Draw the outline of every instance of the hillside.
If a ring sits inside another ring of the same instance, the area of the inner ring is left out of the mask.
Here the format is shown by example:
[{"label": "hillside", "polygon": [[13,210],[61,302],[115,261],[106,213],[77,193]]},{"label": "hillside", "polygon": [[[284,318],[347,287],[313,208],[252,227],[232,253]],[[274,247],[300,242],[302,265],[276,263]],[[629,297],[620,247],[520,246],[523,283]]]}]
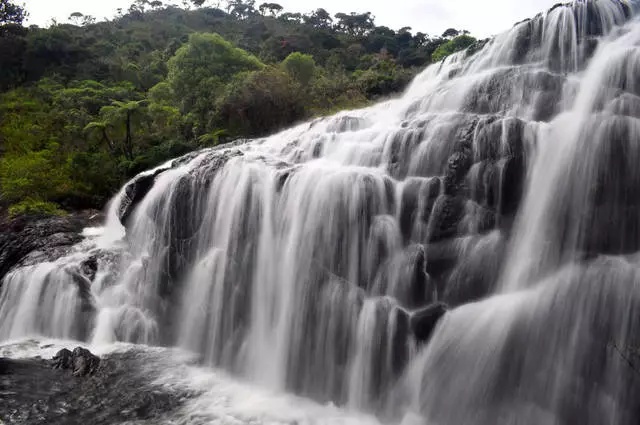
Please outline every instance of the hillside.
[{"label": "hillside", "polygon": [[196,0],[182,8],[157,1],[136,0],[127,11],[120,10],[112,21],[100,22],[79,12],[72,15],[69,23],[52,23],[48,28],[24,27],[25,10],[8,0],[0,0],[0,206],[11,207],[11,213],[42,211],[55,213],[77,208],[102,207],[112,193],[131,175],[189,151],[239,138],[264,136],[304,119],[362,105],[401,91],[422,68],[457,50],[463,49],[476,41],[465,32],[451,29],[441,36],[433,37],[404,28],[396,30],[376,25],[372,14],[339,13],[332,15],[322,8],[307,14],[289,13],[273,2],[256,5],[254,1],[232,0],[216,9]]}]

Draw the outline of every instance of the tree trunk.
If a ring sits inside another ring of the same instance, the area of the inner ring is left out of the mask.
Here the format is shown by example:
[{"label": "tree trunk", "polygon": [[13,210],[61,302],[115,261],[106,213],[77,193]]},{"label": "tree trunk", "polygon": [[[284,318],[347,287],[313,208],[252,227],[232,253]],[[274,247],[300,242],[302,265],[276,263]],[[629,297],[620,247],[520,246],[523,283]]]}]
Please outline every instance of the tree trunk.
[{"label": "tree trunk", "polygon": [[126,125],[126,130],[125,151],[125,155],[129,161],[133,161],[133,149],[132,145],[131,124],[131,112],[127,110]]},{"label": "tree trunk", "polygon": [[115,146],[109,137],[107,133],[106,128],[102,128],[102,132],[103,138],[112,154],[116,154],[116,148]]}]

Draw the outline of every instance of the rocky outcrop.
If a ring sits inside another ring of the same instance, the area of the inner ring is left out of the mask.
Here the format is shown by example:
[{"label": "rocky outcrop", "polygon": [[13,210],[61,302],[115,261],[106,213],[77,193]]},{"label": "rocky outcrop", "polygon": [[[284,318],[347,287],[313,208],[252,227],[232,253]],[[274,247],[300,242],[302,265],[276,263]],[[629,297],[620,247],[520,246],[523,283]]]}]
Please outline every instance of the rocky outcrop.
[{"label": "rocky outcrop", "polygon": [[77,347],[72,352],[66,348],[59,351],[52,360],[54,369],[72,370],[73,376],[80,377],[94,374],[97,370],[100,363],[100,359],[85,348]]},{"label": "rocky outcrop", "polygon": [[157,177],[169,168],[161,168],[152,173],[139,175],[126,186],[118,210],[118,217],[123,225],[126,227],[129,218],[137,206],[152,188]]},{"label": "rocky outcrop", "polygon": [[52,261],[66,254],[71,246],[83,240],[81,233],[85,227],[98,225],[102,219],[101,215],[95,211],[88,211],[67,216],[22,216],[12,219],[0,220],[0,282],[11,269],[21,264],[29,257],[32,263],[47,261]]}]

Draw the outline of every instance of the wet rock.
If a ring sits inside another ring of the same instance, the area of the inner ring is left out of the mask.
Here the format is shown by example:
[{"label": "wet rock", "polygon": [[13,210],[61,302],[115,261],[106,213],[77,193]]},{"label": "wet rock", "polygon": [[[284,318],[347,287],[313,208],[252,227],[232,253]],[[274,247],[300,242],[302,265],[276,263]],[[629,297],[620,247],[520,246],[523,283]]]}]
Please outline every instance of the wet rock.
[{"label": "wet rock", "polygon": [[79,242],[83,239],[81,232],[86,227],[97,224],[97,219],[93,213],[88,212],[65,216],[22,216],[0,222],[0,282],[12,268],[25,263],[32,264],[47,261],[52,261],[66,254],[71,246]]},{"label": "wet rock", "polygon": [[124,194],[120,202],[118,213],[118,217],[121,223],[126,227],[130,216],[138,205],[152,188],[155,182],[157,176],[168,170],[168,168],[164,168],[158,170],[153,173],[140,175],[135,178],[126,186]]},{"label": "wet rock", "polygon": [[413,313],[410,319],[410,327],[416,339],[419,343],[427,343],[433,332],[433,331],[440,320],[448,310],[448,306],[443,303],[435,303]]},{"label": "wet rock", "polygon": [[54,356],[52,360],[53,364],[52,365],[54,369],[71,369],[73,366],[73,353],[69,350],[65,348],[61,350]]},{"label": "wet rock", "polygon": [[97,369],[100,363],[100,359],[94,355],[88,350],[81,347],[76,347],[72,353],[73,359],[73,376],[83,376],[92,375]]},{"label": "wet rock", "polygon": [[82,377],[95,374],[100,364],[100,359],[88,350],[81,347],[76,347],[72,352],[67,349],[60,350],[52,359],[54,369],[72,370],[73,376]]},{"label": "wet rock", "polygon": [[449,159],[446,173],[443,181],[445,193],[451,195],[456,194],[459,190],[461,185],[464,181],[467,174],[472,164],[471,151],[466,149],[465,150],[454,153]]},{"label": "wet rock", "polygon": [[400,274],[401,279],[405,281],[408,289],[405,300],[402,300],[408,308],[414,308],[432,300],[433,296],[434,288],[430,278],[426,272],[426,256],[424,247],[421,245],[412,245],[405,250],[402,267],[403,273]]},{"label": "wet rock", "polygon": [[96,275],[98,267],[98,259],[95,255],[88,258],[82,263],[80,267],[82,272],[84,276],[86,276],[89,281],[93,281]]},{"label": "wet rock", "polygon": [[461,248],[460,257],[448,278],[441,299],[451,306],[457,306],[484,298],[494,291],[503,265],[506,247],[505,237],[498,230],[491,233],[471,241]]},{"label": "wet rock", "polygon": [[400,203],[400,229],[405,240],[410,240],[414,229],[417,225],[423,224],[426,225],[429,221],[437,199],[440,194],[442,185],[440,178],[432,178],[430,179],[411,179],[407,181],[402,191]]},{"label": "wet rock", "polygon": [[437,242],[454,236],[458,234],[458,225],[465,215],[465,200],[460,197],[445,195],[441,195],[437,200],[433,208],[432,216],[429,222],[428,239],[429,242]]}]

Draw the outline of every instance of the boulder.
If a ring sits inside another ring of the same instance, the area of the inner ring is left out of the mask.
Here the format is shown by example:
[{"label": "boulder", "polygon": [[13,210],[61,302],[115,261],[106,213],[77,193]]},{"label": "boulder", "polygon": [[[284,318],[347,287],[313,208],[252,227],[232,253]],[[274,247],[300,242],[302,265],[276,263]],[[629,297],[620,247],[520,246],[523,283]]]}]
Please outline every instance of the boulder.
[{"label": "boulder", "polygon": [[82,377],[92,375],[96,372],[100,363],[100,359],[88,350],[81,347],[76,347],[72,352],[67,349],[60,350],[52,359],[54,369],[72,370],[73,376]]}]

